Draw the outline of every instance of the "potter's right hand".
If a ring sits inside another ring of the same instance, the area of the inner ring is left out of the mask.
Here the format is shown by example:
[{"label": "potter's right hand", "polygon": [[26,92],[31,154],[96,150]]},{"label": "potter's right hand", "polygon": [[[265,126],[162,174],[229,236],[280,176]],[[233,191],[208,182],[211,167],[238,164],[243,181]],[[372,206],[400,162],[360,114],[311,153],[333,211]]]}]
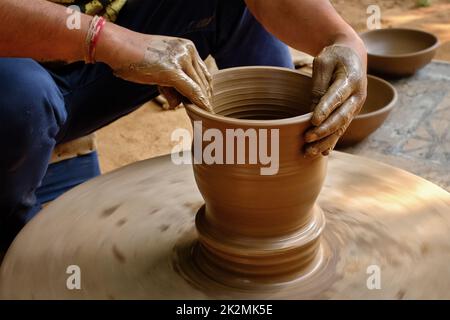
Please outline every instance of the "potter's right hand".
[{"label": "potter's right hand", "polygon": [[186,39],[162,36],[140,34],[112,24],[108,23],[102,33],[97,49],[96,60],[107,63],[113,70],[115,75],[126,80],[141,84],[158,85],[160,90],[166,97],[171,107],[175,107],[181,103],[184,97],[200,107],[211,111],[210,99],[211,91],[210,83],[211,77],[206,66],[200,57],[193,43]]},{"label": "potter's right hand", "polygon": [[305,134],[305,139],[308,144],[306,151],[307,156],[313,157],[319,154],[328,155],[334,148],[338,140],[344,133],[353,119],[359,112],[365,101],[367,93],[366,52],[364,47],[357,51],[358,45],[335,44],[324,49],[314,60],[313,85],[313,92],[314,110],[311,122],[314,126]]}]

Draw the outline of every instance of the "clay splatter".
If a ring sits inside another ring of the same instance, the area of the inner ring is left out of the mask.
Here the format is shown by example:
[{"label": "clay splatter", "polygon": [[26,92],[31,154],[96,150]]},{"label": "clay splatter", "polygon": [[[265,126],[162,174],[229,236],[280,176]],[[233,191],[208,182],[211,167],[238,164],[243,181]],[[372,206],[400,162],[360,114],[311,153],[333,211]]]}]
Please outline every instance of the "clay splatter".
[{"label": "clay splatter", "polygon": [[161,210],[157,208],[154,209],[152,209],[149,214],[149,215],[153,215],[159,212]]},{"label": "clay splatter", "polygon": [[120,206],[121,205],[117,205],[112,207],[111,207],[107,209],[102,212],[101,217],[105,218],[111,216]]},{"label": "clay splatter", "polygon": [[396,297],[398,300],[402,300],[404,297],[406,293],[404,290],[399,290],[396,295]]},{"label": "clay splatter", "polygon": [[123,253],[118,249],[116,245],[113,245],[112,250],[113,253],[115,257],[119,262],[124,263],[126,262],[126,259]]},{"label": "clay splatter", "polygon": [[422,244],[421,248],[421,252],[422,256],[424,256],[428,254],[429,252],[429,247],[428,245],[424,243],[425,244]]},{"label": "clay splatter", "polygon": [[128,220],[125,218],[120,219],[119,221],[117,221],[116,225],[119,227],[123,226]]},{"label": "clay splatter", "polygon": [[170,227],[170,225],[161,225],[159,228],[161,232],[163,232],[167,231]]}]

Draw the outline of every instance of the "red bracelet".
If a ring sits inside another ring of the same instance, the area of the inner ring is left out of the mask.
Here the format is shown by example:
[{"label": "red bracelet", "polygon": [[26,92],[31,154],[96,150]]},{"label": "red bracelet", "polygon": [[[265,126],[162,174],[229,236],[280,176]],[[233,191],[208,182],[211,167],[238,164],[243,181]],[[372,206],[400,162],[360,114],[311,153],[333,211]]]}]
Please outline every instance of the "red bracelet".
[{"label": "red bracelet", "polygon": [[96,48],[101,32],[103,28],[106,23],[106,21],[103,17],[95,16],[92,20],[89,27],[88,33],[86,37],[86,44],[85,63],[95,63],[95,54]]}]

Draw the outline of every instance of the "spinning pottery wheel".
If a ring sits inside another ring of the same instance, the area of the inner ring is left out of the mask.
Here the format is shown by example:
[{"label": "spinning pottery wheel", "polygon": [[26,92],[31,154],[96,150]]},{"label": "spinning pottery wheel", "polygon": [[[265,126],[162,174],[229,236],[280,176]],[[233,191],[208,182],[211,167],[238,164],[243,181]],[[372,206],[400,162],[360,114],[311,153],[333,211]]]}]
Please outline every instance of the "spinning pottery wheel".
[{"label": "spinning pottery wheel", "polygon": [[[194,165],[175,165],[178,154],[137,163],[93,180],[72,190],[52,203],[25,227],[12,244],[0,270],[0,298],[187,299],[216,298],[268,299],[287,298],[450,298],[450,281],[448,263],[450,256],[450,195],[438,187],[406,172],[366,159],[334,152],[327,169],[328,158],[320,155],[310,158],[304,156],[304,134],[310,126],[311,78],[291,70],[267,67],[247,67],[222,70],[213,77],[213,114],[187,103],[186,109],[194,127],[193,151]],[[78,270],[79,289],[74,289],[69,285],[73,270]]]},{"label": "spinning pottery wheel", "polygon": [[[195,246],[196,233],[193,219],[204,203],[197,189],[190,165],[173,165],[170,155],[137,163],[97,178],[70,191],[49,205],[23,229],[10,248],[1,267],[0,284],[0,297],[11,299],[88,299],[192,299],[215,298],[260,298],[264,299],[339,298],[450,298],[450,195],[430,182],[401,170],[367,159],[334,151],[330,158],[327,178],[318,201],[327,221],[321,240],[322,255],[318,270],[312,270],[309,276],[275,286],[252,288],[233,288],[203,274],[192,262],[192,250]],[[70,290],[66,288],[67,268],[72,265],[80,266],[81,273],[81,290]],[[374,265],[380,267],[381,289],[369,290],[367,286],[368,268]]]}]

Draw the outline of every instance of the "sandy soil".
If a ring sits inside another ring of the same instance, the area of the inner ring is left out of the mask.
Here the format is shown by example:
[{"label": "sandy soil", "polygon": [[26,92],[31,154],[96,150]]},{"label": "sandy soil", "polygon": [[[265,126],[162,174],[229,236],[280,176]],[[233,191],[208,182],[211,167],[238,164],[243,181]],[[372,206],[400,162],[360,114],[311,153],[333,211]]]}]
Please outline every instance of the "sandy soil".
[{"label": "sandy soil", "polygon": [[332,0],[336,9],[344,18],[349,23],[359,32],[367,31],[367,25],[366,27],[367,15],[366,10],[369,5],[378,4],[381,10],[381,22],[383,28],[394,27],[409,27],[422,29],[436,34],[439,38],[442,44],[435,58],[438,59],[450,61],[450,0],[433,0],[431,6],[419,8],[416,5],[416,0],[385,0],[381,1],[365,0]]},{"label": "sandy soil", "polygon": [[[104,128],[98,132],[98,147],[102,171],[107,172],[130,163],[168,153],[176,143],[171,141],[171,132],[177,128],[190,128],[189,121],[183,109],[172,111],[163,111],[155,103],[148,103],[135,112]],[[432,0],[433,4],[429,7],[417,9],[415,0],[381,0],[377,1],[369,0],[332,0],[339,13],[359,32],[365,31],[367,16],[366,10],[369,5],[376,3],[380,6],[382,14],[382,27],[401,26],[420,28],[433,32],[440,38],[442,45],[436,57],[438,59],[450,61],[450,0]]]}]

